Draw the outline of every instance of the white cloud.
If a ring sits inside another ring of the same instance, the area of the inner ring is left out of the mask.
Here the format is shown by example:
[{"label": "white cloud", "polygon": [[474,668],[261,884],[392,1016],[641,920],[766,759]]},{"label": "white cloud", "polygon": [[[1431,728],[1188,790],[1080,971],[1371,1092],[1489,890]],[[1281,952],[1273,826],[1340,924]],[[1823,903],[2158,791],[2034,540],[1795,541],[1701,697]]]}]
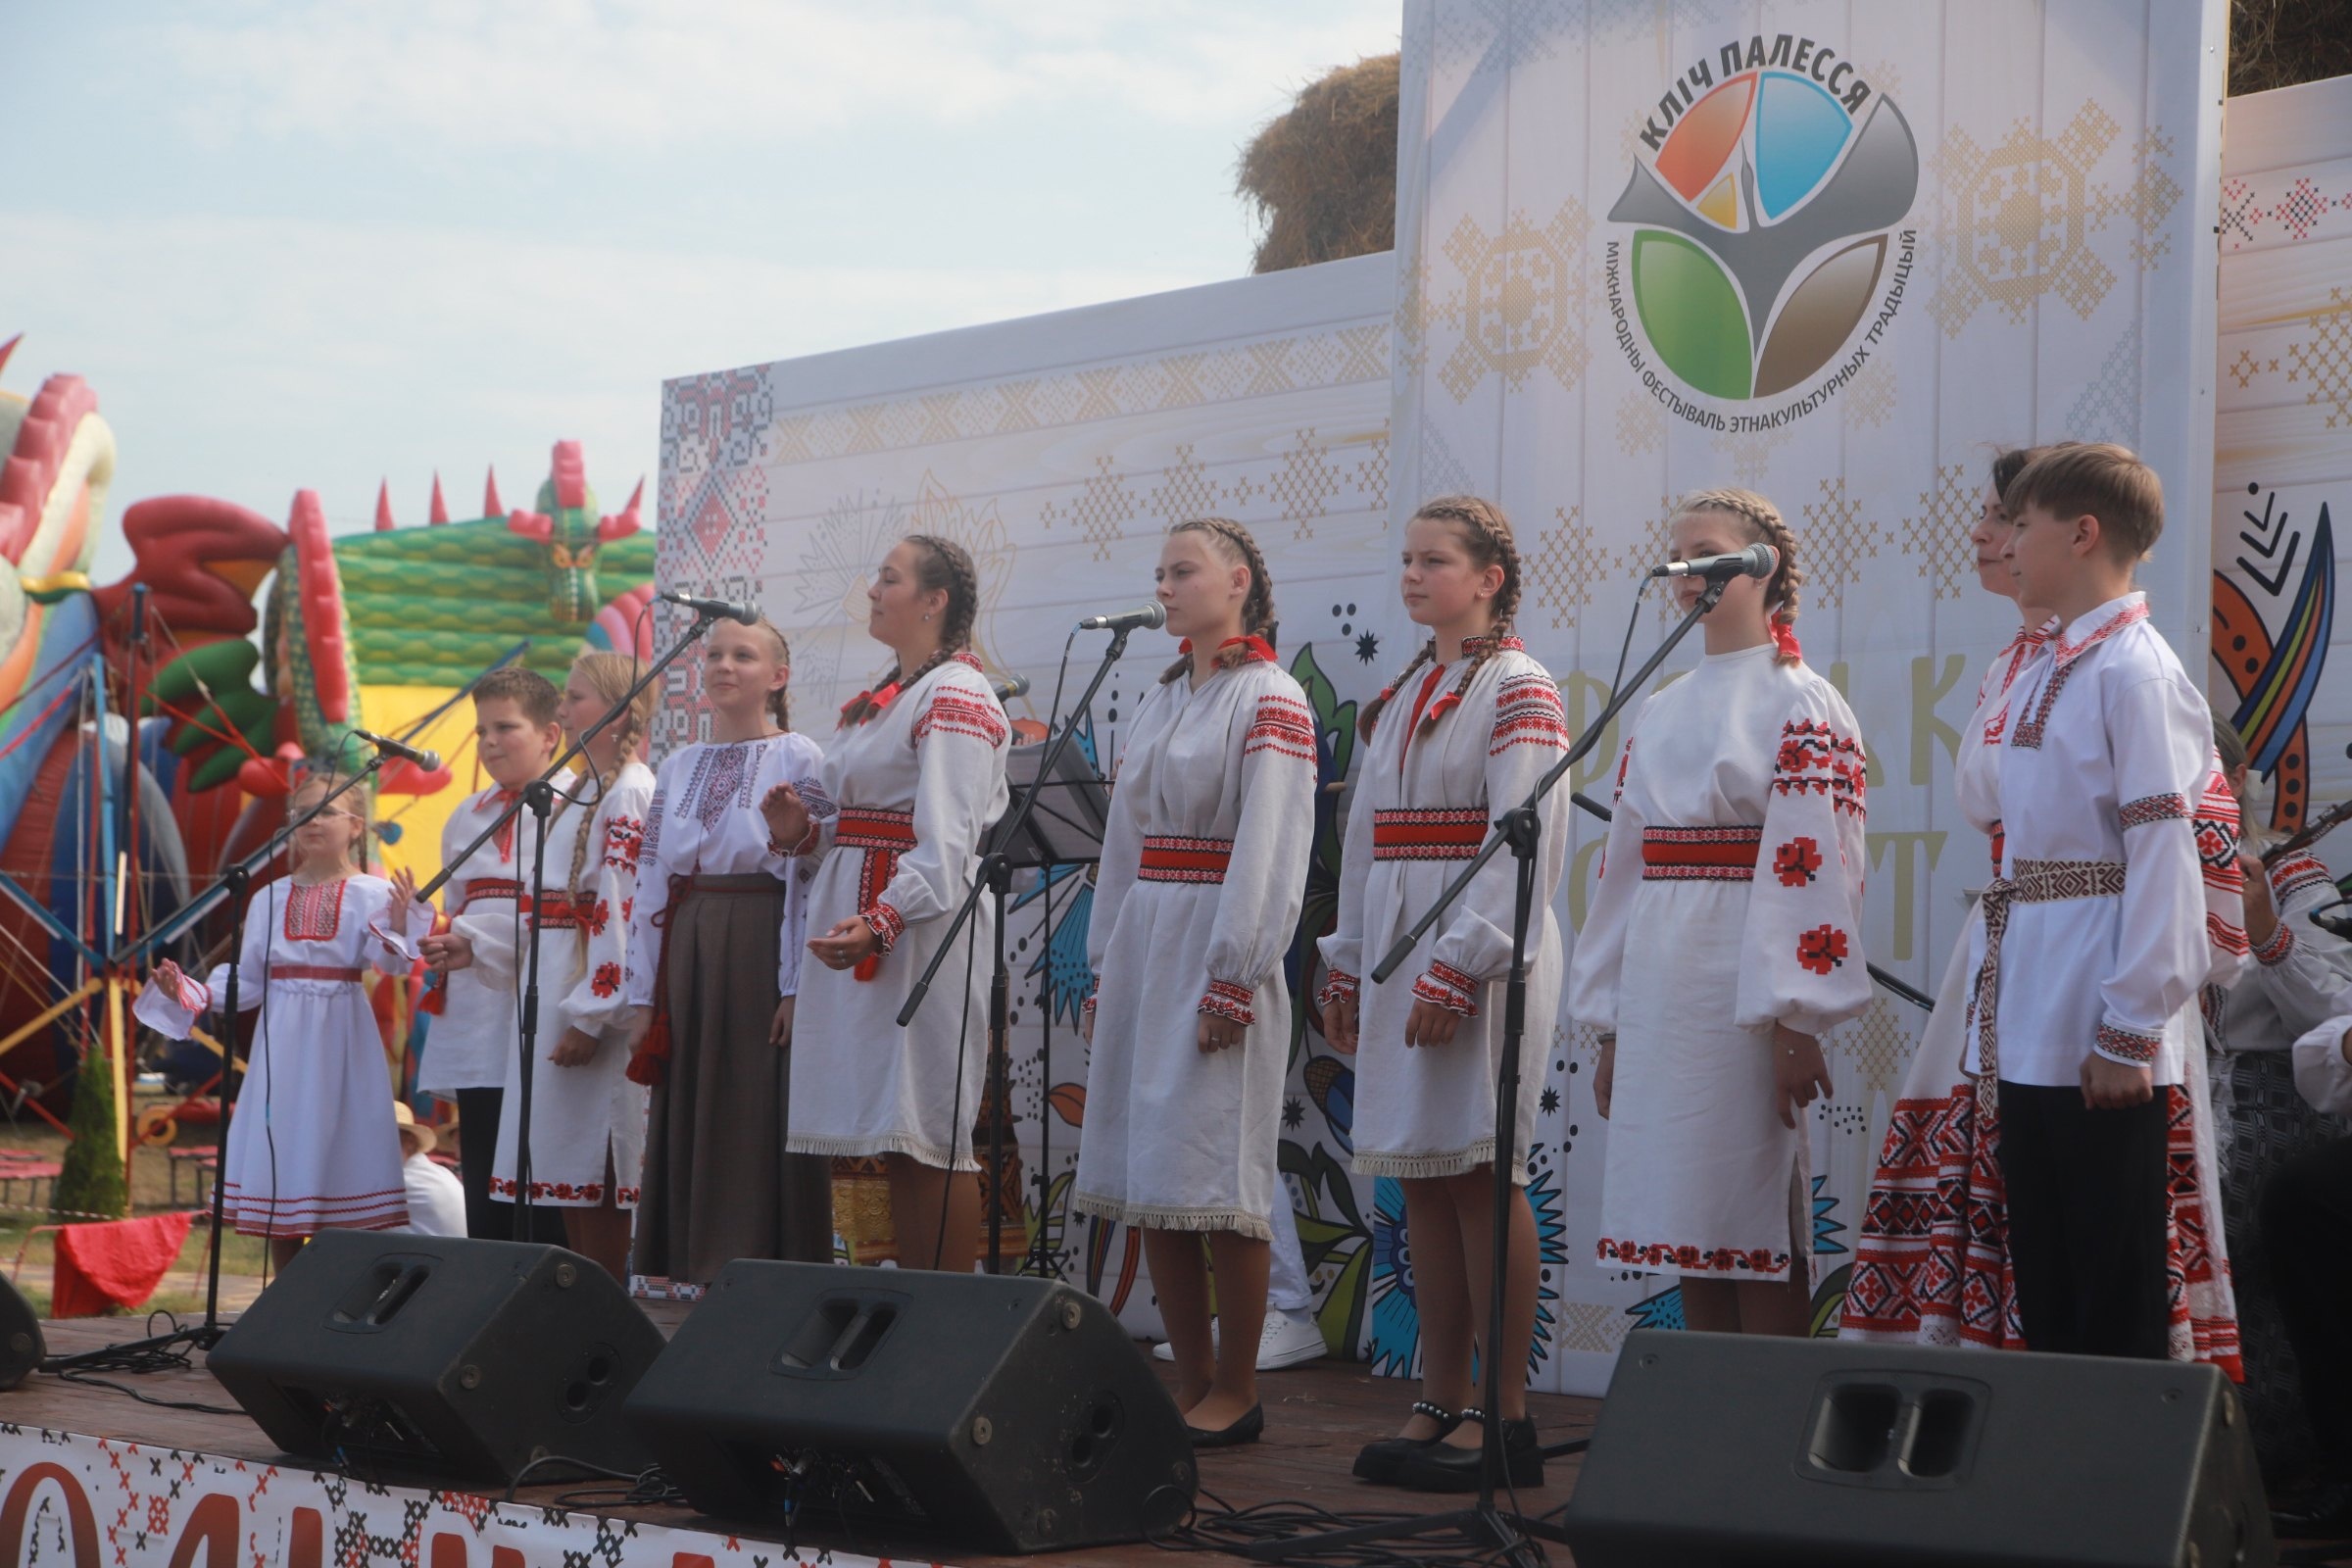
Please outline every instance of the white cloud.
[{"label": "white cloud", "polygon": [[[7,379],[22,394],[49,368],[74,368],[97,390],[121,450],[115,504],[178,490],[224,496],[281,519],[295,488],[316,488],[338,528],[368,524],[379,476],[390,474],[400,520],[419,521],[430,472],[440,468],[456,508],[474,505],[485,462],[497,461],[508,502],[527,499],[558,437],[581,438],[600,499],[616,509],[637,477],[655,470],[662,378],[1139,294],[1205,280],[1189,274],[1097,269],[974,270],[945,256],[934,266],[794,266],[742,257],[511,239],[476,232],[275,220],[131,218],[104,220],[0,212],[0,248],[10,254],[12,294],[47,303]],[[101,561],[110,578],[128,563],[117,545]]]},{"label": "white cloud", "polygon": [[141,29],[135,47],[172,62],[177,113],[193,125],[223,139],[244,130],[343,141],[392,133],[459,147],[524,146],[656,149],[714,137],[767,142],[879,122],[955,125],[1024,107],[1095,105],[1178,125],[1223,124],[1267,116],[1315,72],[1395,45],[1398,0],[1162,0],[1150,4],[1090,0],[710,0],[689,10],[664,0],[413,0],[393,5],[304,5],[192,16]]}]

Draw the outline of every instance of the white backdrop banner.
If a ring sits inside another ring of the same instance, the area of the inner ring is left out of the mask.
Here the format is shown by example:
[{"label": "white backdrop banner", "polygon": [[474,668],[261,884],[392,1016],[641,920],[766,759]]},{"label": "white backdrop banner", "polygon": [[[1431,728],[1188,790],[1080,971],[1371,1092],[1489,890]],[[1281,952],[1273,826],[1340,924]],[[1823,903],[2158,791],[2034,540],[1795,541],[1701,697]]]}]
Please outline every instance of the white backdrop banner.
[{"label": "white backdrop banner", "polygon": [[[1327,794],[1293,986],[1312,994],[1311,937],[1329,917],[1355,710],[1408,657],[1414,639],[1394,593],[1396,536],[1421,498],[1463,489],[1498,497],[1514,520],[1530,575],[1519,630],[1562,683],[1572,721],[1600,709],[1642,571],[1663,558],[1671,498],[1695,487],[1740,483],[1774,498],[1804,542],[1806,657],[1849,694],[1871,748],[1868,956],[1925,990],[1939,972],[1986,856],[1950,802],[1950,759],[1982,666],[2015,626],[2012,607],[1978,588],[1966,537],[1996,447],[2076,436],[2136,445],[2162,472],[2175,519],[2145,574],[2161,627],[2185,651],[2208,638],[2220,96],[2222,5],[1998,0],[1897,6],[1704,0],[1412,0],[1405,8],[1396,253],[956,333],[675,380],[664,387],[659,574],[665,587],[760,600],[793,638],[795,722],[817,739],[886,659],[863,635],[863,588],[902,533],[943,532],[971,548],[982,573],[981,655],[1037,682],[1015,717],[1045,718],[1071,622],[1145,598],[1164,526],[1205,513],[1249,523],[1267,552],[1282,616],[1281,654],[1317,707]],[[1068,1214],[1068,1180],[1083,1120],[1084,877],[1067,873],[1025,883],[1013,913],[1015,1237],[1145,1329],[1156,1322],[1134,1233]],[[1354,1072],[1299,1007],[1281,1151],[1312,1290],[1330,1343],[1395,1374],[1419,1363],[1412,1254],[1396,1188],[1348,1174]],[[1681,1322],[1673,1284],[1593,1265],[1602,1129],[1591,1108],[1589,1033],[1564,1016],[1548,1032],[1533,1187],[1544,1262],[1538,1387],[1597,1393],[1629,1328]],[[1838,1092],[1812,1122],[1820,1314],[1835,1315],[1862,1194],[1920,1019],[1886,996],[1832,1044]],[[1174,648],[1144,633],[1083,738],[1107,766],[1126,714]],[[836,1206],[851,1250],[886,1250],[865,1179],[845,1169]],[[1601,831],[1581,820],[1564,911],[1580,921]],[[699,687],[690,669],[672,678],[664,740],[696,732]],[[1070,670],[1073,694],[1099,644],[1081,638]],[[1592,785],[1613,758],[1613,735],[1577,782]],[[1667,620],[1645,608],[1635,640],[1648,645]]]}]

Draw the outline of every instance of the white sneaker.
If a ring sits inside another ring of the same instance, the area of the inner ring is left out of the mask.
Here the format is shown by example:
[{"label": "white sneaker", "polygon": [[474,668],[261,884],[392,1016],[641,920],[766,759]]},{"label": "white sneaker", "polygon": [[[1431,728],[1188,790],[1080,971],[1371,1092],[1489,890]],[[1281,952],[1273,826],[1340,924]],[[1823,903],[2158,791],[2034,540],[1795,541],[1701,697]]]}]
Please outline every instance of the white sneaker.
[{"label": "white sneaker", "polygon": [[[1262,1325],[1256,1370],[1271,1371],[1298,1365],[1328,1354],[1321,1331],[1312,1314],[1304,1310],[1269,1310]],[[1159,1361],[1174,1361],[1172,1347],[1164,1342],[1154,1347],[1151,1354]],[[1217,1323],[1211,1320],[1212,1348],[1217,1342]]]}]

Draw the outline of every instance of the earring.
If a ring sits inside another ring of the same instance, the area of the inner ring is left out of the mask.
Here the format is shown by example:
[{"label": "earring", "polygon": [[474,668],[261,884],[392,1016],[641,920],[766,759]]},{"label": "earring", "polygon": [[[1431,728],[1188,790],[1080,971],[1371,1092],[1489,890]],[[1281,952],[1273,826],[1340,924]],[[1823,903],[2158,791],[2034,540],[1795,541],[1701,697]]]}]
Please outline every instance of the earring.
[{"label": "earring", "polygon": [[933,617],[931,612],[925,612],[922,618],[924,622],[928,623]]}]

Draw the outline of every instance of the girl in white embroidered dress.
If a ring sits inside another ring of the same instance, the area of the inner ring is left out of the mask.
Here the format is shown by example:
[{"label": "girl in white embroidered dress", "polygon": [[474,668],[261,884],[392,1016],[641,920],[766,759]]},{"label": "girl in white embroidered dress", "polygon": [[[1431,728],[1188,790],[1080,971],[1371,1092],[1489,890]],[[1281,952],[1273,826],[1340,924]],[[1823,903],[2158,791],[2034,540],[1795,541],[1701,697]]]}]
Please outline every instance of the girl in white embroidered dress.
[{"label": "girl in white embroidered dress", "polygon": [[[561,1207],[568,1245],[625,1283],[631,1210],[638,1201],[646,1113],[646,1090],[626,1078],[630,1026],[621,981],[641,847],[656,778],[638,758],[657,698],[648,686],[619,719],[588,740],[580,781],[557,803],[548,830],[545,864],[564,877],[525,907],[536,931],[554,934],[540,945],[540,988],[548,1005],[536,1044],[529,1149],[533,1206]],[[591,652],[576,660],[563,689],[560,715],[570,745],[629,690],[642,666],[629,656]],[[450,968],[473,967],[486,985],[511,998],[523,982],[513,923],[492,921],[474,933],[462,933]],[[520,1113],[519,1050],[511,1054],[491,1192],[510,1202],[515,1198]]]},{"label": "girl in white embroidered dress", "polygon": [[[1686,497],[1671,528],[1678,556],[1726,553],[1761,538],[1781,553],[1771,579],[1736,578],[1703,623],[1706,653],[1698,669],[1644,701],[1620,758],[1618,797],[1597,890],[1570,966],[1570,1011],[1603,1036],[1592,1089],[1609,1127],[1598,1258],[1605,1265],[1682,1274],[1686,1318],[1692,1329],[1803,1336],[1810,1331],[1810,1232],[1803,1110],[1832,1088],[1818,1037],[1865,1009],[1871,991],[1860,942],[1865,760],[1854,716],[1836,689],[1802,662],[1793,635],[1796,541],[1768,500],[1728,488]],[[1699,585],[1685,577],[1677,593],[1688,608]]]},{"label": "girl in white embroidered dress", "polygon": [[[1472,1481],[1484,1427],[1459,1415],[1471,1399],[1474,1342],[1490,1323],[1495,1089],[1504,1042],[1504,983],[1511,956],[1516,875],[1512,857],[1498,856],[1387,985],[1361,978],[1415,917],[1432,905],[1484,841],[1493,818],[1524,799],[1568,744],[1557,687],[1509,631],[1521,592],[1521,566],[1507,519],[1490,501],[1454,496],[1426,504],[1407,526],[1399,589],[1409,617],[1434,635],[1362,715],[1365,748],[1348,821],[1335,932],[1320,942],[1330,978],[1322,994],[1325,1036],[1340,1053],[1358,1054],[1352,1164],[1359,1175],[1399,1179],[1413,1247],[1423,1354],[1422,1398],[1397,1439],[1370,1445],[1357,1459],[1357,1475],[1411,1484],[1416,1456],[1449,1470],[1467,1455]],[[1542,1460],[1526,1418],[1523,1367],[1534,1336],[1540,1266],[1533,1213],[1518,1194],[1510,1213],[1500,1411],[1513,1485],[1540,1485]],[[1527,1017],[1542,1020],[1556,1015],[1563,967],[1561,935],[1551,907],[1566,854],[1557,792],[1544,801],[1528,965]],[[1549,1033],[1532,1029],[1522,1041],[1511,1176],[1524,1187]],[[1418,1453],[1441,1439],[1450,1453]]]},{"label": "girl in white embroidered dress", "polygon": [[[1125,736],[1087,940],[1099,989],[1085,1015],[1091,1046],[1084,1131],[1072,1201],[1077,1210],[1139,1226],[1178,1375],[1177,1399],[1199,1441],[1249,1442],[1263,1429],[1254,1372],[1267,1293],[1272,1205],[1289,1200],[1275,1167],[1290,1031],[1290,1002],[1280,972],[1302,904],[1313,826],[1317,738],[1303,692],[1272,658],[1273,595],[1262,556],[1245,528],[1224,518],[1181,522],[1166,535],[1155,574],[1170,632],[1185,638],[1181,657],[1143,699]],[[1213,1353],[1203,1232],[1215,1273],[1218,1318]]]},{"label": "girl in white embroidered dress", "polygon": [[[281,1269],[316,1231],[332,1228],[386,1230],[408,1223],[406,1193],[382,1038],[362,981],[364,964],[406,979],[412,960],[386,946],[395,894],[389,881],[359,871],[368,830],[353,791],[293,832],[289,846],[290,874],[252,893],[237,965],[239,1010],[262,1009],[221,1169],[224,1208],[241,1234],[268,1237],[273,1264]],[[137,1007],[142,1022],[183,1040],[203,1012],[225,1004],[229,964],[217,965],[204,984],[195,984],[169,959],[157,965]],[[287,815],[297,817],[320,802],[333,780],[315,774],[287,797]],[[430,912],[419,909],[404,937],[419,936]]]},{"label": "girl in white embroidered dress", "polygon": [[912,1023],[901,1029],[895,1016],[939,947],[978,869],[981,834],[1005,809],[1008,721],[968,647],[978,602],[978,577],[967,553],[950,541],[914,534],[891,550],[869,590],[868,633],[897,655],[890,676],[847,705],[819,785],[777,785],[761,797],[772,844],[816,865],[807,950],[817,961],[804,969],[801,1043],[793,1054],[791,1150],[805,1154],[884,1158],[900,1264],[970,1273],[978,1252],[980,1186],[970,1131],[984,1086],[986,983],[976,966],[994,939],[992,903],[983,899]]},{"label": "girl in white embroidered dress", "polygon": [[671,751],[659,768],[647,813],[633,906],[617,912],[629,928],[620,983],[628,1009],[629,1080],[651,1088],[632,1262],[636,1272],[682,1294],[701,1287],[736,1257],[817,1262],[832,1253],[830,1185],[826,1162],[786,1153],[781,1137],[790,1120],[788,1050],[794,1037],[807,879],[771,848],[755,805],[761,792],[789,780],[813,778],[823,761],[815,742],[789,729],[790,650],[781,632],[763,617],[751,626],[721,620],[709,635],[701,667],[712,738]]}]

